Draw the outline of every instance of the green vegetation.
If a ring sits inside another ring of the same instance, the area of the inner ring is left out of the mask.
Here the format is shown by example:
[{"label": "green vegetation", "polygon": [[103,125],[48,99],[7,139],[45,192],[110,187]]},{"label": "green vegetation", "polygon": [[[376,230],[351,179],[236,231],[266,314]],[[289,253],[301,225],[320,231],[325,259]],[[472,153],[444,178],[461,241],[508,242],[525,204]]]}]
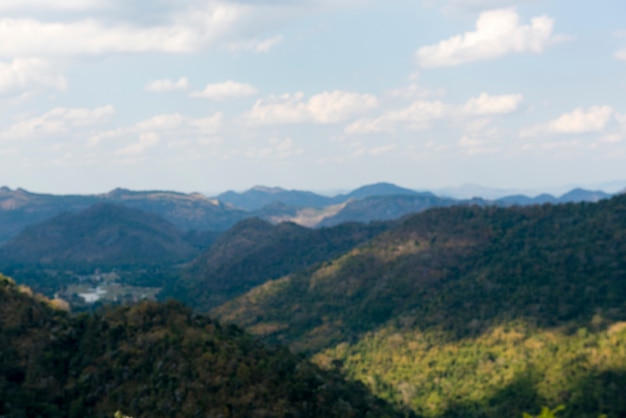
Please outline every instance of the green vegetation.
[{"label": "green vegetation", "polygon": [[367,225],[351,223],[330,228],[310,229],[291,223],[274,225],[256,218],[252,218],[241,222],[222,235],[215,243],[184,270],[182,274],[182,280],[168,282],[160,297],[164,299],[170,297],[181,300],[198,310],[204,312],[248,291],[254,287],[292,272],[302,270],[323,261],[331,259],[387,230],[391,223],[372,223]]},{"label": "green vegetation", "polygon": [[376,394],[427,417],[483,417],[522,416],[523,412],[538,411],[543,405],[567,405],[558,417],[626,416],[626,403],[621,395],[626,387],[626,195],[595,204],[550,205],[508,209],[467,207],[436,209],[411,217],[375,239],[323,265],[267,283],[212,311],[224,321],[238,323],[269,341],[289,344],[292,348],[313,355],[313,360],[325,368],[338,369],[365,384]]},{"label": "green vegetation", "polygon": [[123,416],[118,410],[135,418],[160,417],[387,417],[398,416],[390,406],[369,394],[363,385],[344,381],[338,373],[325,371],[283,348],[265,346],[233,325],[225,327],[174,302],[164,304],[146,303],[73,317],[54,308],[54,304],[42,297],[33,297],[31,291],[0,275],[0,417],[102,417]]}]

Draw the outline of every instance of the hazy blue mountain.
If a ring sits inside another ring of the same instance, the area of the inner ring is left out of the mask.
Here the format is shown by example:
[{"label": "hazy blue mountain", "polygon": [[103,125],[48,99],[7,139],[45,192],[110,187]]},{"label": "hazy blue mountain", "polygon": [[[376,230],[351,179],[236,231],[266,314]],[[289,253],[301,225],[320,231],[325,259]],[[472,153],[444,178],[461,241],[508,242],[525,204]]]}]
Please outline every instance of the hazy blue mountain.
[{"label": "hazy blue mountain", "polygon": [[533,191],[529,190],[496,188],[486,187],[474,184],[465,184],[460,186],[435,189],[431,191],[438,195],[458,199],[470,199],[476,197],[491,200],[495,200],[509,196],[522,195],[527,196],[533,194]]},{"label": "hazy blue mountain", "polygon": [[358,200],[349,201],[336,215],[325,218],[317,225],[318,227],[327,226],[331,226],[350,221],[363,222],[379,221],[396,219],[408,214],[419,212],[435,207],[443,207],[455,205],[463,202],[454,199],[438,197],[430,193],[420,193],[414,192],[414,195],[403,195],[381,196],[370,197]]},{"label": "hazy blue mountain", "polygon": [[346,194],[340,194],[333,197],[323,196],[309,191],[287,190],[277,187],[256,186],[251,189],[241,193],[230,191],[220,194],[214,198],[220,201],[229,204],[235,207],[251,211],[259,210],[269,205],[280,203],[293,208],[302,208],[306,207],[315,208],[322,208],[334,204],[340,204],[352,199],[360,199],[377,196],[402,195],[414,195],[418,194],[416,191],[400,187],[390,183],[375,183],[377,184],[366,185]]},{"label": "hazy blue mountain", "polygon": [[[391,183],[381,182],[382,183],[377,183],[360,187],[349,193],[336,196],[332,199],[336,203],[342,203],[351,199],[361,199],[378,196],[394,196],[407,195],[412,196],[420,194],[423,195],[426,193],[418,193],[417,191],[401,187]],[[426,194],[431,194],[427,192]]]},{"label": "hazy blue mountain", "polygon": [[[430,207],[454,204],[487,204],[488,196],[469,200],[459,200],[435,195],[429,192],[419,192],[387,183],[377,183],[359,188],[349,193],[328,197],[311,192],[258,186],[243,193],[227,192],[220,195],[215,199],[208,198],[198,193],[189,194],[167,191],[132,191],[119,188],[105,194],[83,195],[56,195],[32,193],[22,189],[12,190],[6,187],[0,188],[0,244],[17,235],[26,226],[47,220],[63,212],[76,212],[87,208],[96,203],[108,203],[119,204],[159,215],[184,231],[224,231],[243,219],[257,217],[276,223],[288,221],[311,227],[333,225],[346,221],[356,221],[367,222],[371,220],[390,219]],[[500,206],[520,206],[549,203],[563,203],[583,201],[594,202],[611,196],[603,192],[575,189],[559,198],[544,194],[536,197],[514,194],[488,202]],[[400,197],[410,197],[414,199],[397,200]]]},{"label": "hazy blue mountain", "polygon": [[499,206],[509,207],[510,206],[522,206],[540,204],[550,203],[554,204],[558,203],[558,199],[554,196],[547,194],[543,194],[535,197],[531,197],[523,195],[516,195],[508,196],[495,200],[494,203]]},{"label": "hazy blue mountain", "polygon": [[241,193],[230,191],[221,194],[215,197],[219,201],[229,204],[235,207],[250,211],[254,211],[275,203],[281,203],[288,206],[299,207],[313,207],[320,208],[329,205],[333,202],[331,198],[313,193],[308,191],[288,190],[276,187],[272,188],[263,186],[256,186],[246,191]]},{"label": "hazy blue mountain", "polygon": [[591,191],[578,188],[563,195],[558,199],[559,203],[591,202],[597,202],[601,200],[610,198],[610,195],[601,191]]},{"label": "hazy blue mountain", "polygon": [[122,189],[117,189],[105,194],[85,195],[56,195],[32,193],[22,189],[12,190],[4,186],[0,191],[0,243],[15,236],[26,227],[52,218],[62,212],[75,212],[86,209],[96,203],[110,203],[119,204],[157,214],[183,230],[225,230],[249,215],[244,211],[234,209],[221,203],[198,194],[188,194],[165,191],[148,191],[138,192]]},{"label": "hazy blue mountain", "polygon": [[83,211],[76,213],[63,213],[45,222],[27,227],[17,236],[0,247],[0,260],[4,263],[32,264],[56,266],[110,266],[155,265],[184,261],[193,258],[197,251],[193,246],[184,240],[182,235],[173,224],[156,215],[118,205],[99,203]]}]

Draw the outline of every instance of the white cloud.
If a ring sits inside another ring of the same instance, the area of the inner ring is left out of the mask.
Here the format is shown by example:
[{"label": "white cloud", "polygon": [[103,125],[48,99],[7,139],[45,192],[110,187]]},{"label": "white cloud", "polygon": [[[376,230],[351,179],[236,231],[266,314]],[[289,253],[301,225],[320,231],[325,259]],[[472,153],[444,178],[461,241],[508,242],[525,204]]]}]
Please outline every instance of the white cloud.
[{"label": "white cloud", "polygon": [[222,100],[230,98],[237,98],[250,96],[258,93],[258,89],[251,85],[243,83],[239,83],[231,80],[220,83],[209,84],[201,91],[192,92],[189,97],[201,98],[205,98],[213,100]]},{"label": "white cloud", "polygon": [[443,10],[448,13],[453,12],[467,12],[471,13],[494,9],[514,6],[529,3],[535,2],[538,0],[447,0],[449,1],[441,0],[423,0],[428,4],[443,4]]},{"label": "white cloud", "polygon": [[395,131],[400,124],[409,130],[423,130],[429,128],[432,121],[442,118],[449,107],[440,101],[430,101],[418,100],[406,108],[398,110],[388,111],[378,118],[362,119],[356,121],[352,123],[345,128],[345,133],[350,135],[361,134],[366,134]]},{"label": "white cloud", "polygon": [[54,66],[43,60],[35,58],[17,58],[8,63],[0,62],[0,96],[17,95],[34,91],[41,89],[51,89],[61,91],[65,91],[68,86],[67,81]]},{"label": "white cloud", "polygon": [[115,113],[114,107],[110,105],[105,106],[93,109],[77,108],[55,108],[39,117],[25,119],[16,123],[7,129],[0,132],[0,139],[30,139],[71,133],[75,129],[81,127],[91,126],[104,123]]},{"label": "white cloud", "polygon": [[446,94],[444,89],[431,89],[418,85],[420,84],[412,83],[408,87],[396,89],[389,90],[386,94],[387,96],[392,98],[407,99],[425,99],[431,97],[442,97]]},{"label": "white cloud", "polygon": [[477,97],[469,100],[464,107],[464,110],[471,115],[493,115],[510,113],[516,111],[519,106],[523,101],[523,96],[519,94],[491,96],[486,93],[482,93]]},{"label": "white cloud", "polygon": [[528,25],[520,25],[520,17],[514,9],[500,9],[481,13],[476,23],[476,30],[444,40],[436,44],[423,47],[417,51],[416,56],[419,63],[422,67],[433,67],[452,66],[479,60],[492,59],[511,53],[541,53],[546,47],[563,38],[552,36],[554,19],[546,16],[533,17]]},{"label": "white cloud", "polygon": [[295,146],[293,141],[290,137],[283,140],[273,139],[269,141],[267,147],[258,148],[254,147],[247,150],[244,154],[245,157],[250,158],[274,158],[283,159],[302,154],[304,150]]},{"label": "white cloud", "polygon": [[157,134],[153,133],[141,133],[139,136],[138,141],[118,150],[118,154],[128,156],[134,156],[142,154],[159,143],[159,138]]},{"label": "white cloud", "polygon": [[44,22],[33,19],[22,19],[4,18],[0,19],[0,55],[19,56],[77,55],[84,54],[91,55],[113,53],[158,52],[181,53],[196,51],[230,35],[234,36],[233,32],[241,22],[250,19],[250,14],[256,10],[254,6],[241,3],[213,0],[206,3],[205,7],[176,13],[168,24],[150,27],[123,22],[107,24],[92,18],[67,23],[63,22]]},{"label": "white cloud", "polygon": [[555,134],[581,134],[599,132],[603,131],[611,120],[614,114],[614,110],[609,106],[594,106],[586,110],[582,108],[578,108],[569,113],[564,114],[556,119],[545,124],[536,126],[525,130],[520,133],[520,137],[525,138],[544,135]]},{"label": "white cloud", "polygon": [[167,92],[179,90],[187,90],[189,87],[189,81],[187,77],[183,77],[176,81],[173,81],[169,79],[156,80],[152,81],[146,85],[146,91],[153,92]]},{"label": "white cloud", "polygon": [[468,155],[492,154],[500,151],[500,140],[503,136],[501,130],[497,127],[491,126],[491,118],[482,118],[471,121],[466,125],[464,134],[457,143],[457,147],[464,153]]},{"label": "white cloud", "polygon": [[257,53],[267,53],[276,46],[283,42],[284,38],[279,35],[270,38],[257,40],[240,41],[232,43],[231,42],[230,49],[235,50],[251,50]]},{"label": "white cloud", "polygon": [[102,0],[56,0],[52,1],[48,0],[2,0],[0,3],[0,12],[46,10],[74,11],[91,10],[103,7],[106,2]]},{"label": "white cloud", "polygon": [[392,151],[396,148],[396,144],[387,144],[389,145],[385,145],[371,148],[368,152],[372,156],[381,156],[388,153]]},{"label": "white cloud", "polygon": [[[216,47],[234,50],[247,50],[259,53],[269,52],[284,40],[281,35],[267,36],[285,24],[300,17],[339,7],[319,0],[309,0],[297,2],[210,0],[160,1],[146,9],[141,2],[126,2],[119,0],[62,0],[58,1],[28,0],[6,0],[10,3],[1,2],[0,10],[17,13],[4,13],[0,19],[0,56],[62,56],[152,52],[179,53],[191,53],[210,47]],[[60,12],[51,14],[42,13],[50,10]],[[34,18],[40,15],[46,16],[46,20]]]},{"label": "white cloud", "polygon": [[615,52],[614,57],[618,60],[626,61],[626,48],[625,48]]},{"label": "white cloud", "polygon": [[178,113],[158,115],[130,126],[93,133],[87,141],[87,145],[91,147],[111,142],[114,144],[134,141],[130,144],[118,149],[117,153],[125,155],[136,155],[146,151],[164,140],[171,144],[192,143],[202,144],[207,143],[216,143],[214,135],[222,126],[223,113],[219,113],[203,118],[191,118]]},{"label": "white cloud", "polygon": [[372,95],[338,91],[324,92],[313,96],[306,102],[302,93],[280,95],[258,100],[246,117],[252,124],[282,124],[305,123],[328,124],[338,123],[356,115],[366,112],[378,106],[378,99]]}]

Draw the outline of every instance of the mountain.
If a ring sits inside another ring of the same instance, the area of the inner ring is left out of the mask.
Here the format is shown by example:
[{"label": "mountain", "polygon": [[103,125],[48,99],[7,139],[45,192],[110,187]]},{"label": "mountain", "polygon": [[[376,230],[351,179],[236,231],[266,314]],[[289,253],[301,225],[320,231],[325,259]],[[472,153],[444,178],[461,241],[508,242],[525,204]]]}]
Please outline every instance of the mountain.
[{"label": "mountain", "polygon": [[500,198],[493,202],[498,206],[508,207],[513,206],[522,206],[547,204],[555,204],[559,203],[559,199],[549,194],[542,194],[535,197],[530,197],[523,195],[513,195]]},{"label": "mountain", "polygon": [[499,206],[516,206],[539,205],[548,203],[551,204],[572,203],[583,202],[597,202],[601,200],[610,198],[612,195],[599,191],[591,191],[578,188],[570,191],[557,198],[557,197],[545,193],[535,197],[530,197],[523,195],[516,195],[508,196],[495,200],[493,203]]},{"label": "mountain", "polygon": [[255,211],[261,209],[266,206],[280,203],[286,206],[296,208],[315,208],[319,209],[324,207],[343,203],[349,200],[361,199],[376,196],[405,195],[417,195],[415,191],[403,188],[390,183],[378,183],[370,185],[366,185],[346,194],[342,194],[332,197],[324,196],[307,191],[287,190],[280,188],[273,188],[261,186],[257,186],[247,191],[240,193],[229,191],[214,197],[219,201],[229,204],[235,207],[251,211]]},{"label": "mountain", "polygon": [[535,194],[536,192],[532,190],[511,189],[507,189],[486,187],[474,184],[465,184],[460,186],[440,188],[432,190],[432,192],[438,195],[458,199],[469,199],[477,197],[489,200],[496,200],[504,197],[516,195],[522,195],[526,196]]},{"label": "mountain", "polygon": [[370,197],[364,198],[360,200],[353,200],[346,203],[343,208],[333,215],[326,217],[319,222],[316,226],[331,226],[350,221],[357,222],[364,222],[379,221],[397,219],[405,215],[412,213],[420,212],[433,207],[444,207],[464,203],[453,199],[441,198],[429,193],[420,193],[414,192],[413,195],[393,195]]},{"label": "mountain", "polygon": [[53,195],[32,193],[22,189],[12,190],[3,186],[0,190],[0,243],[5,241],[15,236],[28,225],[32,225],[52,218],[64,212],[76,212],[87,208],[97,203],[107,203],[120,204],[133,208],[156,214],[169,221],[177,227],[184,230],[205,230],[218,231],[226,229],[248,216],[246,212],[228,207],[221,203],[198,194],[187,194],[163,191],[156,191],[136,192],[123,189],[117,189],[109,193],[96,195]]},{"label": "mountain", "polygon": [[320,208],[329,205],[333,202],[331,198],[306,191],[291,190],[287,190],[280,188],[273,188],[261,186],[256,186],[249,190],[242,193],[231,191],[223,193],[215,197],[217,200],[248,211],[252,211],[260,209],[264,206],[279,202],[287,206]]},{"label": "mountain", "polygon": [[[426,192],[421,193],[386,183],[378,183],[359,188],[350,193],[328,197],[305,191],[289,191],[279,188],[256,187],[244,193],[229,192],[219,195],[217,199],[211,199],[197,193],[188,194],[166,191],[132,191],[124,189],[116,189],[108,193],[93,195],[58,195],[35,194],[22,189],[12,190],[6,187],[0,188],[0,244],[15,236],[27,226],[42,222],[64,212],[75,212],[86,209],[96,203],[109,203],[122,205],[158,215],[185,231],[224,231],[243,219],[257,217],[276,223],[290,221],[309,227],[332,225],[345,221],[365,221],[402,216],[412,211],[412,205],[417,212],[425,207],[417,202],[424,198],[436,199],[434,195]],[[532,198],[524,196],[511,196],[490,203],[504,206],[581,201],[595,201],[609,196],[601,192],[590,192],[575,190],[554,201],[548,194]],[[483,198],[470,201],[457,201],[461,204],[486,204]],[[438,197],[445,206],[454,199]],[[398,200],[400,196],[417,199],[411,204],[409,198],[402,202]],[[371,199],[360,203],[354,203],[364,199]]]},{"label": "mountain", "polygon": [[110,266],[151,265],[184,261],[193,258],[197,251],[182,236],[175,226],[156,215],[118,205],[99,203],[83,211],[76,213],[64,213],[40,224],[29,226],[17,236],[0,247],[0,260],[5,263],[20,264],[33,264],[55,266]]},{"label": "mountain", "polygon": [[182,273],[182,280],[171,282],[161,294],[161,298],[174,297],[201,311],[206,311],[248,291],[255,286],[335,257],[372,238],[390,227],[390,223],[374,223],[366,225],[354,223],[347,223],[331,228],[310,229],[289,222],[273,225],[256,217],[241,222],[226,232],[210,247],[190,264]]},{"label": "mountain", "polygon": [[225,327],[174,302],[164,304],[148,303],[108,310],[96,314],[72,316],[59,309],[62,303],[35,296],[26,288],[18,286],[10,279],[0,275],[0,411],[4,417],[112,417],[120,411],[136,418],[159,417],[260,417],[401,417],[390,405],[372,396],[361,383],[344,381],[337,372],[327,372],[280,347],[267,347],[234,326]]},{"label": "mountain", "polygon": [[601,200],[610,198],[612,195],[599,191],[591,191],[577,188],[563,195],[559,198],[559,203],[582,202],[597,202]]},{"label": "mountain", "polygon": [[562,417],[626,416],[626,405],[618,394],[626,385],[624,341],[626,337],[626,195],[599,202],[507,208],[466,206],[432,209],[405,219],[370,241],[322,265],[266,283],[212,311],[223,321],[239,324],[272,343],[283,343],[308,354],[321,366],[339,365],[349,376],[366,384],[377,395],[412,408],[418,415],[433,417],[484,417],[521,416],[523,411],[538,411],[541,406],[566,405]]},{"label": "mountain", "polygon": [[360,187],[347,194],[339,195],[333,198],[334,203],[341,203],[351,199],[362,199],[371,197],[386,196],[395,196],[406,195],[410,196],[419,194],[416,191],[400,187],[390,183],[380,182],[382,183],[377,183]]}]

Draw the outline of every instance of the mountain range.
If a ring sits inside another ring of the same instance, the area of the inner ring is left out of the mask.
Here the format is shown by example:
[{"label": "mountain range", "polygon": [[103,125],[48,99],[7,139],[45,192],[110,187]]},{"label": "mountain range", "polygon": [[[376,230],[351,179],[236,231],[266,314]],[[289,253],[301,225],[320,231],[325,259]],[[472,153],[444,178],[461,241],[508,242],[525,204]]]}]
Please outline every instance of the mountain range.
[{"label": "mountain range", "polygon": [[[515,196],[498,201],[449,199],[424,192],[361,197],[321,208],[298,208],[274,201],[253,212],[214,202],[228,213],[247,215],[225,231],[187,231],[153,212],[102,202],[29,226],[1,247],[0,256],[48,271],[90,263],[92,270],[101,264],[121,267],[133,261],[150,266],[167,265],[165,274],[141,276],[145,287],[163,287],[160,299],[176,298],[201,312],[209,311],[219,322],[197,315],[176,303],[144,304],[73,317],[47,310],[64,302],[29,296],[32,292],[2,277],[0,297],[0,389],[11,396],[0,400],[0,415],[19,416],[109,416],[117,409],[140,416],[171,414],[192,417],[200,410],[235,416],[299,416],[363,416],[370,407],[376,417],[394,414],[389,405],[409,416],[440,418],[521,416],[523,412],[565,404],[561,417],[624,416],[626,316],[626,196],[575,190],[559,198]],[[286,221],[274,224],[251,214],[303,216],[304,211],[319,218],[315,229]],[[196,199],[212,201],[201,196],[181,195],[176,204]],[[302,399],[319,396],[326,408]],[[264,340],[262,344],[237,328],[242,327]],[[286,370],[272,353],[291,362]],[[299,357],[279,348],[275,344],[288,345]],[[340,373],[358,385],[344,386]],[[388,402],[378,403],[364,388]],[[336,217],[337,225],[320,225]],[[155,200],[161,192],[145,192]],[[36,274],[28,282],[41,285]],[[261,409],[245,409],[252,402]],[[373,218],[390,220],[364,223]]]},{"label": "mountain range", "polygon": [[127,206],[160,216],[182,231],[224,231],[244,219],[256,217],[275,223],[288,221],[309,227],[331,226],[348,221],[364,222],[393,219],[435,206],[448,206],[454,204],[461,204],[509,206],[578,201],[594,201],[610,197],[607,193],[577,189],[558,198],[550,195],[543,195],[533,198],[521,195],[492,200],[477,198],[461,200],[436,196],[428,192],[418,192],[387,183],[379,183],[358,188],[350,193],[329,197],[310,192],[258,186],[244,193],[227,192],[214,198],[209,198],[197,193],[189,194],[165,191],[133,191],[117,189],[105,194],[89,195],[53,195],[32,193],[22,189],[12,190],[6,187],[0,188],[0,243],[13,238],[27,226],[49,220],[64,212],[75,212],[83,210],[97,203],[108,203]]},{"label": "mountain range", "polygon": [[626,364],[626,306],[626,195],[598,202],[506,208],[469,206],[436,208],[402,219],[385,232],[334,259],[266,283],[211,311],[224,322],[236,323],[272,343],[288,344],[292,349],[309,354],[321,367],[340,365],[347,375],[366,384],[374,393],[390,401],[408,406],[419,415],[431,417],[488,417],[521,416],[523,411],[538,410],[540,406],[566,404],[562,417],[624,416],[626,406],[618,392],[626,386],[622,365]]},{"label": "mountain range", "polygon": [[54,266],[72,266],[76,267],[91,266],[139,266],[168,264],[190,260],[198,251],[187,241],[182,233],[171,223],[156,215],[119,205],[104,203],[98,203],[78,213],[63,213],[42,223],[26,227],[20,234],[0,247],[0,262]]},{"label": "mountain range", "polygon": [[380,222],[365,224],[351,222],[328,228],[310,229],[288,222],[275,225],[257,218],[252,218],[241,222],[226,232],[212,245],[184,268],[180,275],[180,279],[167,284],[161,294],[162,300],[170,297],[185,301],[188,305],[200,311],[205,312],[226,302],[269,280],[278,278],[295,271],[299,271],[335,257],[369,240],[388,229],[393,224]]}]

